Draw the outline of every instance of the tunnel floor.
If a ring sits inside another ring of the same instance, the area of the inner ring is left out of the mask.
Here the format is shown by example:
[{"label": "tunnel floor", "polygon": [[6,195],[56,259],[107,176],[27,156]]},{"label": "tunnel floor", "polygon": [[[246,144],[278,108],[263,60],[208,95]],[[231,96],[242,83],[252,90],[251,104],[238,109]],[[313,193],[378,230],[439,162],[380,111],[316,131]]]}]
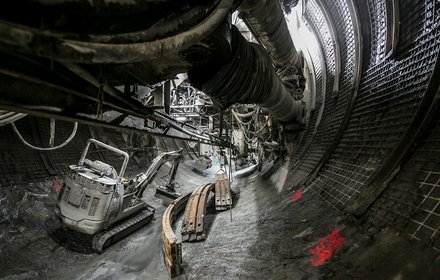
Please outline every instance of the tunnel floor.
[{"label": "tunnel floor", "polygon": [[[364,227],[352,218],[330,207],[310,191],[290,190],[293,179],[283,166],[265,181],[259,173],[240,179],[234,179],[235,203],[233,210],[217,213],[208,204],[208,235],[206,241],[194,243],[183,243],[183,274],[174,279],[438,279],[440,266],[432,266],[434,256],[387,229],[373,230]],[[6,279],[170,279],[163,263],[160,240],[162,214],[165,208],[154,195],[154,187],[166,181],[157,176],[156,185],[147,189],[144,199],[157,209],[155,219],[148,225],[112,246],[99,256],[87,247],[88,241],[82,236],[68,236],[51,217],[50,206],[46,208],[44,226],[28,226],[24,223],[16,228],[2,231],[1,242],[0,278]],[[205,176],[192,171],[187,160],[178,173],[177,180],[183,184],[180,192],[185,193],[204,183],[211,181],[218,168],[212,167]],[[41,206],[38,199],[34,199],[29,203]],[[180,232],[180,220],[176,232]]]}]

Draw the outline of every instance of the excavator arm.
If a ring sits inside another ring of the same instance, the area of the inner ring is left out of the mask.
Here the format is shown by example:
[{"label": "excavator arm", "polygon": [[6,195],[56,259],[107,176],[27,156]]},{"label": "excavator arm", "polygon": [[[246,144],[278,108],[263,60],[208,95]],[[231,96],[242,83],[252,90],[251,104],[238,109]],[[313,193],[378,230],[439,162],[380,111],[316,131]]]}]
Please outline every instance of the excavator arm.
[{"label": "excavator arm", "polygon": [[156,176],[158,171],[164,164],[168,162],[172,162],[173,164],[170,171],[171,175],[168,184],[170,184],[174,181],[180,161],[182,157],[182,149],[178,150],[169,152],[164,152],[160,154],[154,159],[149,167],[145,173],[141,175],[138,182],[136,182],[135,195],[137,198],[141,198],[147,186],[153,181]]}]

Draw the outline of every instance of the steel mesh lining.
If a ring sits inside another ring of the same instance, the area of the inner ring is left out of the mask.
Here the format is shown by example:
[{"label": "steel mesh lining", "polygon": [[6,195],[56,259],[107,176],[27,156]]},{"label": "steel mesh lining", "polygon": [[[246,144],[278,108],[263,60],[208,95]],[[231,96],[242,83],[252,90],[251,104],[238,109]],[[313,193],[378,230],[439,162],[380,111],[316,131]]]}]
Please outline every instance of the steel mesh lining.
[{"label": "steel mesh lining", "polygon": [[440,251],[440,138],[440,113],[438,113],[436,119],[432,121],[431,127],[421,143],[414,153],[385,191],[372,206],[368,216],[369,220],[376,226],[387,226],[391,225],[395,228],[405,233],[408,238],[417,240],[433,246],[436,250]]},{"label": "steel mesh lining", "polygon": [[370,0],[368,4],[371,21],[372,45],[377,55],[363,75],[361,86],[349,124],[338,146],[312,185],[324,199],[334,206],[340,208],[357,198],[360,193],[368,191],[367,185],[368,181],[377,169],[382,166],[401,139],[412,119],[415,113],[419,103],[425,92],[434,66],[439,48],[439,30],[426,27],[425,2],[405,0],[401,2],[401,22],[411,23],[407,29],[401,28],[401,42],[405,38],[413,38],[415,33],[419,35],[413,43],[406,42],[399,45],[397,59],[383,59],[383,47],[386,33],[382,32],[381,23],[384,15],[383,6],[378,1]]},{"label": "steel mesh lining", "polygon": [[372,36],[371,45],[371,50],[370,57],[371,59],[370,64],[375,64],[380,62],[385,56],[385,52],[386,42],[384,39],[386,36],[386,11],[385,0],[372,0],[368,2],[368,8],[371,14],[377,15],[371,19],[371,38]]},{"label": "steel mesh lining", "polygon": [[[313,66],[315,70],[315,92],[316,96],[315,109],[312,113],[309,119],[306,131],[300,145],[298,150],[295,154],[293,158],[293,162],[298,162],[304,155],[311,143],[314,137],[315,127],[317,124],[320,108],[322,104],[323,100],[322,92],[323,88],[323,72],[319,50],[316,48],[309,49],[311,58]],[[315,46],[318,47],[318,45]]]},{"label": "steel mesh lining", "polygon": [[[328,70],[328,84],[327,82],[325,105],[323,115],[316,134],[311,145],[299,167],[302,170],[309,172],[314,168],[322,157],[326,149],[336,134],[342,121],[351,93],[355,68],[355,57],[354,34],[348,7],[345,2],[342,0],[332,2],[327,5],[329,12],[333,17],[341,53],[341,63],[340,90],[337,94],[333,92],[334,69]],[[326,41],[321,33],[328,33],[328,28],[322,28],[314,24],[323,21],[323,16],[318,7],[314,1],[309,1],[306,11],[307,18],[310,24],[316,33],[321,45],[324,50],[326,61],[333,61],[333,68],[334,66],[334,51],[326,50],[334,47]],[[318,20],[314,19],[316,17],[322,17]],[[331,52],[333,57],[328,57]],[[331,67],[332,63],[327,65]],[[329,34],[324,36],[331,36]]]},{"label": "steel mesh lining", "polygon": [[[326,85],[327,93],[333,87],[335,72],[335,54],[329,29],[324,19],[322,12],[318,7],[314,0],[308,2],[305,13],[305,17],[312,30],[316,35],[323,53],[326,65],[326,76],[327,78]],[[316,145],[315,137],[314,136],[310,145],[310,143],[306,146],[302,146],[307,149],[307,153],[303,158],[298,168],[306,172],[311,172],[316,164],[318,163],[324,152],[325,145]],[[308,138],[312,137],[315,128],[309,126],[309,130],[306,134]],[[305,152],[303,151],[297,155],[303,154]],[[327,107],[327,101],[325,105]]]},{"label": "steel mesh lining", "polygon": [[326,23],[323,13],[320,9],[315,0],[312,0],[307,3],[305,15],[308,22],[311,25],[320,41],[325,55],[327,66],[327,71],[329,72],[329,76],[335,76],[335,54],[333,46],[333,42],[331,36],[330,30]]},{"label": "steel mesh lining", "polygon": [[[44,166],[42,159],[41,159],[38,151],[26,147],[20,141],[13,131],[11,125],[8,125],[0,127],[0,155],[2,160],[0,162],[0,185],[6,187],[16,183],[25,183],[47,177],[48,173]],[[15,125],[22,135],[24,139],[32,139],[32,134],[30,128],[28,117],[26,117],[15,122]]]}]

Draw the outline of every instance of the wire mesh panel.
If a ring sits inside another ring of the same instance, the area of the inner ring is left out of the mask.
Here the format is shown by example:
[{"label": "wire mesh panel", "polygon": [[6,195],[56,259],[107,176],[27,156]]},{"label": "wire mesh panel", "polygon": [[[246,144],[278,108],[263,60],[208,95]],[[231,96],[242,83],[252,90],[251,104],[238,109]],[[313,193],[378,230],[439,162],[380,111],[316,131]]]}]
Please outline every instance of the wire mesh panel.
[{"label": "wire mesh panel", "polygon": [[[38,151],[29,148],[24,145],[15,134],[10,125],[0,127],[0,158],[0,185],[3,186],[8,187],[12,184],[16,184],[27,183],[47,177],[49,175],[46,169]],[[28,117],[24,117],[14,123],[24,139],[33,144],[33,137]]]},{"label": "wire mesh panel", "polygon": [[324,100],[323,91],[323,83],[327,81],[324,78],[323,71],[327,70],[321,66],[324,65],[325,67],[325,61],[322,61],[324,55],[320,55],[321,48],[317,41],[313,46],[310,46],[309,51],[311,58],[311,62],[315,71],[315,110],[311,113],[304,136],[298,149],[295,154],[292,160],[295,163],[301,160],[305,153],[308,149],[313,139],[316,129],[317,122],[319,121],[319,116],[322,104]]},{"label": "wire mesh panel", "polygon": [[389,185],[387,189],[372,206],[368,213],[369,219],[375,226],[380,226],[391,225],[395,228],[406,233],[407,238],[418,240],[431,245],[440,252],[440,113],[436,118],[432,123],[431,128],[417,149],[395,178]]},{"label": "wire mesh panel", "polygon": [[[435,1],[414,1],[408,0],[400,1],[400,20],[408,28],[401,28],[400,37],[413,41],[405,42],[398,46],[395,58],[385,58],[384,47],[386,35],[383,31],[384,2],[376,0],[369,0],[368,4],[371,23],[371,48],[376,57],[372,57],[363,77],[361,87],[347,128],[342,139],[329,160],[311,185],[322,197],[335,207],[343,208],[364,192],[368,192],[368,182],[379,168],[386,162],[410,125],[420,102],[428,86],[436,60],[439,49],[439,32],[438,23],[433,22],[428,27],[427,20],[433,14],[438,14],[440,8],[430,5]],[[331,7],[336,7],[340,1],[335,1]],[[431,10],[427,9],[429,5]]]},{"label": "wire mesh panel", "polygon": [[[326,65],[326,96],[331,96],[333,87],[336,68],[335,65],[335,51],[330,31],[323,14],[316,1],[312,0],[307,2],[305,13],[305,18],[309,24],[312,30],[317,36],[320,46],[323,52]],[[305,134],[313,142],[303,147],[307,149],[307,153],[303,158],[298,168],[303,171],[307,172],[311,172],[323,155],[330,139],[317,136],[330,125],[333,117],[333,112],[331,109],[335,105],[334,100],[330,98],[326,98],[325,101],[323,115],[319,125],[318,133],[311,139],[313,133]]]},{"label": "wire mesh panel", "polygon": [[[309,172],[315,167],[322,157],[326,150],[338,131],[341,124],[350,99],[351,98],[355,72],[356,68],[354,31],[348,6],[346,2],[342,0],[322,3],[324,7],[327,7],[329,13],[332,17],[337,36],[336,41],[340,44],[341,62],[340,87],[338,92],[333,92],[333,85],[335,73],[334,64],[335,58],[328,58],[333,62],[328,65],[329,68],[328,73],[329,78],[327,83],[325,105],[323,115],[316,134],[311,145],[299,167],[302,170]],[[320,34],[319,36],[323,49],[333,49],[332,45],[329,45],[324,36],[330,36],[323,34],[328,32],[328,28],[326,29],[321,26],[316,26],[316,23],[324,21],[323,19],[317,20],[313,18],[323,17],[322,13],[319,12],[319,8],[314,1],[308,1],[306,14],[312,27],[315,26],[315,33]],[[329,55],[333,55],[330,50],[325,50],[327,60]],[[326,182],[325,184],[332,184],[332,182]]]},{"label": "wire mesh panel", "polygon": [[374,17],[371,18],[371,35],[372,39],[371,41],[370,64],[375,64],[380,62],[385,56],[385,47],[386,43],[384,38],[387,36],[386,32],[387,28],[386,23],[387,25],[386,5],[385,0],[372,0],[367,2],[369,11]]}]

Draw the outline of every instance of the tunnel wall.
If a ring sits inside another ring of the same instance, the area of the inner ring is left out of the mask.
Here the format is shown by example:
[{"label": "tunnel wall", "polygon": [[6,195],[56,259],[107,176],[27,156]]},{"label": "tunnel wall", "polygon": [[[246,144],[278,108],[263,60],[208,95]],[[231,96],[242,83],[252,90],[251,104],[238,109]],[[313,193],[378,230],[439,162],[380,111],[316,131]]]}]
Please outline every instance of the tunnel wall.
[{"label": "tunnel wall", "polygon": [[[68,166],[77,163],[88,138],[94,138],[121,149],[127,151],[131,157],[125,176],[134,176],[133,172],[146,169],[156,154],[163,150],[170,150],[185,147],[183,142],[170,139],[158,138],[158,144],[151,135],[136,133],[124,133],[113,130],[79,124],[77,133],[69,144],[59,150],[41,152],[27,147],[19,140],[9,125],[0,127],[0,155],[1,159],[0,164],[0,187],[8,188],[12,185],[23,185],[64,175],[68,170]],[[33,145],[47,147],[49,132],[49,120],[44,118],[26,117],[14,123],[24,138]],[[123,160],[119,155],[103,149],[97,150],[93,144],[88,152],[88,158],[109,163],[119,170]],[[56,144],[65,140],[72,130],[72,123],[56,121]],[[197,156],[191,149],[187,149],[185,153],[191,150],[190,158]]]},{"label": "tunnel wall", "polygon": [[[91,136],[86,126],[79,125],[76,137],[68,145],[56,152],[40,152],[26,147],[18,138],[14,133],[10,125],[0,127],[0,155],[2,159],[0,162],[0,186],[7,187],[17,184],[24,184],[46,179],[51,176],[60,175],[67,171],[68,165],[77,162],[81,154],[82,145],[79,143],[84,142]],[[31,144],[41,146],[47,146],[48,141],[43,144],[41,144],[43,132],[48,139],[49,121],[35,118],[28,118],[26,117],[14,123],[22,136]],[[57,132],[59,136],[71,134],[72,125],[63,124],[57,126]],[[64,160],[59,161],[60,157]]]},{"label": "tunnel wall", "polygon": [[[333,47],[323,47],[321,46],[331,46],[332,44],[328,27],[324,22],[324,17],[319,9],[315,11],[321,16],[316,17],[314,12],[310,16],[310,9],[308,8],[305,16],[315,34],[315,41],[324,42],[324,45],[317,43],[318,45],[308,50],[310,54],[312,66],[310,66],[315,76],[315,90],[316,102],[314,111],[311,114],[307,125],[307,129],[305,133],[301,144],[294,156],[293,161],[296,165],[300,160],[301,162],[298,168],[305,172],[311,172],[314,166],[318,163],[320,156],[324,151],[323,147],[316,142],[313,142],[316,134],[316,128],[319,124],[322,107],[325,103],[326,88],[332,87],[334,78],[335,68],[334,62],[335,56]],[[308,6],[313,6],[314,2],[310,2]],[[322,32],[315,32],[320,29]],[[311,147],[312,143],[315,144]]]},{"label": "tunnel wall", "polygon": [[362,67],[362,60],[358,59],[356,52],[360,53],[360,45],[356,41],[354,28],[348,3],[344,0],[329,3],[319,0],[312,0],[307,2],[303,16],[311,31],[315,34],[319,44],[318,50],[311,50],[320,52],[319,61],[313,60],[313,68],[321,71],[325,75],[317,75],[317,84],[321,84],[324,88],[323,92],[316,91],[317,99],[321,99],[324,104],[321,108],[316,107],[311,119],[315,113],[317,117],[315,123],[310,123],[300,146],[303,150],[299,153],[301,162],[295,168],[303,172],[312,173],[322,161],[329,148],[337,137],[354,100],[357,80],[356,72],[357,68]]},{"label": "tunnel wall", "polygon": [[[440,5],[438,0],[399,0],[399,42],[392,56],[387,55],[387,44],[390,39],[388,29],[390,12],[386,10],[388,0],[308,0],[303,16],[315,36],[320,48],[310,50],[310,68],[314,70],[316,102],[301,143],[294,157],[294,172],[307,173],[306,186],[333,207],[356,214],[364,214],[378,228],[387,225],[405,233],[409,238],[422,241],[439,250],[440,207],[440,159],[439,112],[431,119],[430,113],[436,109],[425,104],[434,105],[440,77],[435,67],[438,62],[440,33],[439,28]],[[0,186],[5,189],[15,184],[25,184],[64,174],[69,164],[77,162],[85,143],[93,134],[108,143],[137,152],[134,146],[139,147],[140,140],[128,147],[127,135],[121,133],[94,129],[80,124],[77,135],[71,144],[56,152],[38,152],[25,147],[13,133],[9,126],[0,127],[0,154],[3,159],[0,163]],[[25,138],[34,144],[48,143],[44,136],[49,134],[48,119],[25,118],[16,123]],[[116,165],[120,159],[104,152],[93,150],[95,158]],[[186,146],[171,140],[159,142],[160,150],[171,150]],[[71,134],[71,124],[61,123],[57,127],[57,134],[62,136]],[[143,168],[147,163],[139,159],[130,162],[129,170]],[[357,40],[354,20],[360,18],[361,46]],[[359,69],[363,70],[358,80],[356,75]],[[154,145],[146,139],[146,147]]]},{"label": "tunnel wall", "polygon": [[[386,53],[392,35],[389,31],[392,14],[385,0],[352,1],[355,10],[347,9],[351,1],[339,0],[317,4],[319,0],[309,0],[303,16],[315,34],[324,54],[327,76],[323,117],[310,144],[310,137],[304,137],[301,147],[308,147],[303,156],[295,166],[294,171],[304,170],[309,174],[305,185],[333,207],[359,215],[364,214],[380,217],[398,230],[409,232],[411,238],[423,240],[438,247],[439,218],[438,187],[438,153],[438,135],[435,118],[431,126],[431,133],[425,127],[436,107],[440,77],[436,66],[440,46],[439,39],[440,5],[436,0],[417,1],[405,0],[399,1],[399,41],[393,54]],[[334,92],[335,73],[334,64],[337,59],[334,45],[330,43],[330,28],[325,28],[324,14],[320,10],[326,8],[336,31],[341,56],[340,92]],[[360,19],[362,63],[354,64],[356,48],[351,19],[356,18]],[[355,73],[358,67],[362,67],[360,86],[357,92]],[[314,125],[309,125],[304,135],[313,135]],[[411,146],[420,142],[423,147],[414,151]],[[315,70],[322,63],[313,61]],[[427,130],[428,134],[424,140],[420,138]],[[344,118],[349,121],[344,126]]]},{"label": "tunnel wall", "polygon": [[[305,17],[308,21],[312,30],[316,35],[321,44],[321,49],[324,55],[326,67],[326,86],[327,90],[324,97],[327,97],[328,93],[333,87],[335,72],[335,54],[328,26],[325,24],[324,17],[320,9],[317,8],[317,3],[313,0],[307,3]],[[318,126],[317,135],[314,135],[313,140],[308,149],[307,152],[299,166],[300,169],[306,172],[311,172],[318,163],[321,156],[325,151],[326,146],[329,144],[330,137],[323,137],[323,135],[330,133],[328,132],[329,125],[333,118],[333,112],[330,108],[335,106],[334,102],[329,98],[325,98],[324,105],[326,109],[320,123],[314,124]],[[319,67],[319,64],[314,67]]]},{"label": "tunnel wall", "polygon": [[[345,87],[339,92],[333,92],[335,82],[336,70],[336,59],[333,41],[338,40],[342,46],[343,55],[346,63],[348,59],[354,60],[352,49],[347,54],[347,45],[354,45],[353,38],[348,35],[344,32],[345,28],[351,28],[350,23],[346,23],[350,26],[339,26],[338,35],[332,34],[338,37],[332,39],[329,28],[324,19],[323,13],[318,7],[315,0],[312,0],[307,3],[305,14],[305,19],[309,22],[311,29],[317,36],[324,54],[325,63],[327,67],[326,76],[326,89],[324,105],[321,122],[317,123],[317,131],[307,152],[298,168],[310,173],[318,163],[325,152],[331,141],[335,136],[342,121],[342,117],[350,98],[350,93]],[[347,63],[341,65],[345,75],[353,74],[347,67]],[[342,76],[344,82],[350,83],[350,78],[346,76]]]},{"label": "tunnel wall", "polygon": [[440,251],[440,141],[440,111],[431,122],[428,130],[420,143],[414,152],[396,175],[382,195],[375,201],[368,213],[367,218],[375,227],[380,228],[387,226],[391,226],[403,232],[406,237],[416,240],[421,241],[425,244],[431,245],[438,251]]},{"label": "tunnel wall", "polygon": [[[327,70],[323,56],[322,50],[316,47],[316,48],[309,49],[307,54],[310,66],[311,75],[314,79],[313,89],[315,93],[315,102],[313,111],[311,111],[307,124],[307,128],[303,136],[302,142],[294,154],[292,160],[293,165],[295,166],[299,164],[306,154],[313,140],[316,133],[316,125],[320,122],[321,116],[320,112],[323,107],[325,99],[325,93],[327,77],[327,73],[323,73]],[[311,171],[311,169],[307,169],[303,164],[304,171]],[[316,45],[318,43],[315,37]]]}]

